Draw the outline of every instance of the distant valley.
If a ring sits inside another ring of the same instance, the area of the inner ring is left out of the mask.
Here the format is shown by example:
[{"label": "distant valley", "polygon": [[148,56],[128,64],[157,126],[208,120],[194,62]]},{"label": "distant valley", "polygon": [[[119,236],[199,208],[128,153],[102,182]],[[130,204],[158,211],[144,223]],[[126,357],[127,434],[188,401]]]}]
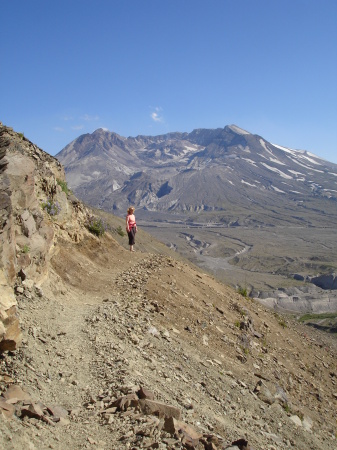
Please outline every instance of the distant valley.
[{"label": "distant valley", "polygon": [[128,205],[135,204],[138,224],[162,241],[226,283],[243,288],[276,308],[297,311],[329,311],[337,309],[336,289],[327,289],[326,285],[317,286],[311,282],[316,275],[334,276],[337,271],[337,245],[335,236],[337,225],[337,165],[324,160],[306,151],[299,151],[273,144],[232,124],[222,129],[200,129],[187,133],[170,133],[160,136],[139,136],[126,138],[102,129],[79,137],[64,148],[57,157],[65,167],[68,183],[78,197],[93,206],[123,217]]}]

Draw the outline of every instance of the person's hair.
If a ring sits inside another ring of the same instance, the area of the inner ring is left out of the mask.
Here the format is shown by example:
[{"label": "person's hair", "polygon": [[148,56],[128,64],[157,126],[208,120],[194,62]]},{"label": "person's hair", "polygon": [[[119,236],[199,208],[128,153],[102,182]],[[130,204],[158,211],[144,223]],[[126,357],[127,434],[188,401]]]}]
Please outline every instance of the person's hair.
[{"label": "person's hair", "polygon": [[127,211],[129,213],[127,214],[132,214],[135,210],[136,209],[132,206],[130,207],[129,207]]}]

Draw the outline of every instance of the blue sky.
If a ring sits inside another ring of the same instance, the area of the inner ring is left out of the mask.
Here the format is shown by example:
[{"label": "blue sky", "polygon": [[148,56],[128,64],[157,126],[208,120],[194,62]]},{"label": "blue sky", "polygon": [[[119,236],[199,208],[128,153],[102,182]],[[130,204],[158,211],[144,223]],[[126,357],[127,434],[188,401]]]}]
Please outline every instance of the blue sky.
[{"label": "blue sky", "polygon": [[308,150],[337,164],[337,0],[70,0],[47,1],[43,0],[1,0],[1,5],[0,121],[20,132],[46,151],[54,155],[75,138],[101,127],[125,136],[155,135],[176,131],[191,131],[196,128],[219,128],[233,123],[274,143],[298,149]]}]

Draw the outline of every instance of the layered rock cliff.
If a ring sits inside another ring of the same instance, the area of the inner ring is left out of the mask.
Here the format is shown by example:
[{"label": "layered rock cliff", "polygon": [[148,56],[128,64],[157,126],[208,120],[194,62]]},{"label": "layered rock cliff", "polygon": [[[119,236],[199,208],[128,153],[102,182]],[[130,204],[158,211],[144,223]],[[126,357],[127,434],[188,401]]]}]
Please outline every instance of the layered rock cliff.
[{"label": "layered rock cliff", "polygon": [[[65,185],[65,177],[63,168],[57,160],[40,149],[21,134],[14,132],[12,128],[0,124],[0,280],[1,286],[0,309],[0,350],[11,350],[16,349],[21,339],[18,319],[16,313],[16,303],[14,292],[20,283],[28,283],[38,287],[47,276],[49,260],[55,248],[55,244],[58,236],[62,235],[69,239],[79,240],[85,229],[78,225],[85,220],[86,212],[74,196],[72,201],[68,201],[66,193],[62,189]],[[57,213],[57,223],[54,219]],[[76,220],[71,219],[76,215]]]}]

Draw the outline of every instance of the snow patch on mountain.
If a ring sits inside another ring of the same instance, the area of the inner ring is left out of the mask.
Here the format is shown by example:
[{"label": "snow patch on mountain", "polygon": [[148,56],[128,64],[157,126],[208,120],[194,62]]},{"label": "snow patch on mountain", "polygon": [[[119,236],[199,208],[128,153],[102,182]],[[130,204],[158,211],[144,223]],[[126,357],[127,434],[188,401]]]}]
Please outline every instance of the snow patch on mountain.
[{"label": "snow patch on mountain", "polygon": [[297,176],[299,175],[304,176],[304,174],[300,172],[298,172],[294,170],[288,169],[289,172],[292,173]]},{"label": "snow patch on mountain", "polygon": [[247,162],[255,167],[257,167],[256,162],[250,159],[246,158],[241,158],[242,160]]},{"label": "snow patch on mountain", "polygon": [[322,164],[316,161],[311,158],[310,159],[307,155],[300,153],[298,156],[301,158],[305,159],[312,163],[312,164],[319,165],[321,166]]},{"label": "snow patch on mountain", "polygon": [[242,135],[246,135],[250,134],[250,133],[243,129],[242,129],[235,125],[231,125],[227,127],[236,133]]},{"label": "snow patch on mountain", "polygon": [[286,147],[281,146],[273,143],[272,145],[275,147],[280,149],[288,153],[295,154],[296,154],[296,150],[291,149]]},{"label": "snow patch on mountain", "polygon": [[262,147],[270,154],[274,157],[275,156],[272,152],[267,146],[264,140],[261,138],[259,141]]},{"label": "snow patch on mountain", "polygon": [[263,162],[260,164],[262,165],[268,169],[274,172],[279,174],[282,178],[289,179],[293,179],[293,177],[289,175],[286,174],[280,170],[274,167],[269,166],[269,165]]},{"label": "snow patch on mountain", "polygon": [[275,191],[279,193],[285,194],[285,191],[283,191],[280,189],[272,185],[271,188]]},{"label": "snow patch on mountain", "polygon": [[113,180],[112,189],[114,191],[115,191],[121,188],[121,187],[116,180]]},{"label": "snow patch on mountain", "polygon": [[248,185],[252,187],[258,187],[254,184],[252,184],[243,180],[241,180],[241,183],[247,185]]},{"label": "snow patch on mountain", "polygon": [[278,159],[274,158],[269,158],[270,161],[275,163],[281,165],[285,166],[286,164],[282,162]]},{"label": "snow patch on mountain", "polygon": [[316,171],[314,172],[324,173],[324,171],[316,169],[313,168],[299,161],[295,158],[290,158],[292,161],[298,165],[299,165],[310,171]]}]

